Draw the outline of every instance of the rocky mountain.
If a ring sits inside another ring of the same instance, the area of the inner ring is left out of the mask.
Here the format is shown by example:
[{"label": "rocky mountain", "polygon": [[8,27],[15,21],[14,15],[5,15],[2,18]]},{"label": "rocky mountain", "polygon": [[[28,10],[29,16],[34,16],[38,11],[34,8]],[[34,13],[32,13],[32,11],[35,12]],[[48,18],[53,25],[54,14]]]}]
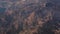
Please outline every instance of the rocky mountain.
[{"label": "rocky mountain", "polygon": [[0,0],[0,34],[60,34],[60,0]]}]

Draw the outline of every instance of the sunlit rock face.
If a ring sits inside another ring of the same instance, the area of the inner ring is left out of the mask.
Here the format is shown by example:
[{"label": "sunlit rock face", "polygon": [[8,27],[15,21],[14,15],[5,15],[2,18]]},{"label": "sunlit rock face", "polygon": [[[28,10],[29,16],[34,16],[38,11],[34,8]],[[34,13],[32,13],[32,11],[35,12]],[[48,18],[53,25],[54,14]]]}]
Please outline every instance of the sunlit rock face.
[{"label": "sunlit rock face", "polygon": [[0,34],[60,34],[60,0],[0,0]]}]

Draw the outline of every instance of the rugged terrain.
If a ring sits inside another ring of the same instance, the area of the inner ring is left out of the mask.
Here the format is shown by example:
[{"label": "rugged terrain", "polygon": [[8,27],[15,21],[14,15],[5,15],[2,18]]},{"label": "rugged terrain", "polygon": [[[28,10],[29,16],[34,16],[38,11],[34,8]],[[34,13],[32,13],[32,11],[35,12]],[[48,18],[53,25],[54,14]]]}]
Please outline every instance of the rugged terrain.
[{"label": "rugged terrain", "polygon": [[60,34],[60,0],[0,0],[0,34]]}]

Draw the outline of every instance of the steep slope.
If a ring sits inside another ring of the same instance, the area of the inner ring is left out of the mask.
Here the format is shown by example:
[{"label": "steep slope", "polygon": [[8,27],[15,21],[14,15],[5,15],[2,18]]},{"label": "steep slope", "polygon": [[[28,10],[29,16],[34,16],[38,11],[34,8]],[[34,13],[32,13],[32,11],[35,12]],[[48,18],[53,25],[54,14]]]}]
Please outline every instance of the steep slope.
[{"label": "steep slope", "polygon": [[60,26],[59,28],[60,24],[60,3],[59,5],[60,1],[58,0],[0,0],[0,34],[60,34]]}]

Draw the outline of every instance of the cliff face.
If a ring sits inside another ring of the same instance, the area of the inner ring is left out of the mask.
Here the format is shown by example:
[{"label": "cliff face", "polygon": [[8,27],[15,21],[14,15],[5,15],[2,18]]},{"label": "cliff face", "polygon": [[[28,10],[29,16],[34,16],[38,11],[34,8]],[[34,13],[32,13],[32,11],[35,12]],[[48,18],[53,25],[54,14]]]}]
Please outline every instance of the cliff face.
[{"label": "cliff face", "polygon": [[59,5],[60,1],[58,0],[0,0],[0,34],[60,34],[60,3]]}]

